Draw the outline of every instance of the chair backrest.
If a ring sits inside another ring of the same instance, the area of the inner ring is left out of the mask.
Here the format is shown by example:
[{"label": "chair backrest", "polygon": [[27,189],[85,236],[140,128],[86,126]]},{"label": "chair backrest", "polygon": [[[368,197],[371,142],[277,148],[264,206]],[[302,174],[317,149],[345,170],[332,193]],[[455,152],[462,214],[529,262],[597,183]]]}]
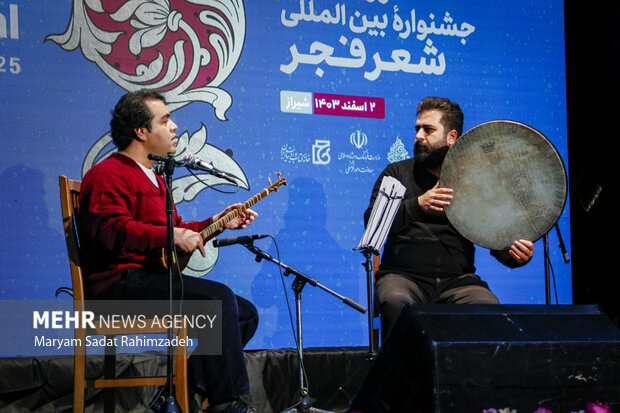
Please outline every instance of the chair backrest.
[{"label": "chair backrest", "polygon": [[79,241],[77,227],[77,223],[79,208],[79,196],[81,185],[81,181],[70,179],[63,175],[59,176],[60,195],[62,215],[64,230],[72,277],[73,296],[74,300],[84,300],[85,296],[83,278],[79,254]]}]

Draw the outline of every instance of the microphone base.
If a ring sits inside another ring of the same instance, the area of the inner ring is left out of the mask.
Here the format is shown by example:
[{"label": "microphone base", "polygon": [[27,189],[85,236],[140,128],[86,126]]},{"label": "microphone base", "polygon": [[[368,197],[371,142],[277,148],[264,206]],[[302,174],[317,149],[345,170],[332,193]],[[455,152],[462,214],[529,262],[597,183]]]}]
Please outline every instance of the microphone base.
[{"label": "microphone base", "polygon": [[168,397],[163,405],[159,411],[159,413],[182,413],[180,406],[174,397],[170,396],[171,397]]}]

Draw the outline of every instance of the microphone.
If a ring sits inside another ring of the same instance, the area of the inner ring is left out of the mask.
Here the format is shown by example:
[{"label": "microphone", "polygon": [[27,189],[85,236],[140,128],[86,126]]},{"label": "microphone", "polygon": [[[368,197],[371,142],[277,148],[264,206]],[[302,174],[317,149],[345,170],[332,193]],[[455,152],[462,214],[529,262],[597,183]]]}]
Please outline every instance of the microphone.
[{"label": "microphone", "polygon": [[187,153],[183,158],[185,166],[189,168],[206,172],[210,174],[226,180],[234,184],[236,184],[235,180],[227,174],[219,170],[209,163],[204,162],[194,154]]},{"label": "microphone", "polygon": [[168,157],[164,157],[154,154],[151,153],[147,156],[149,160],[153,160],[157,162],[161,162],[166,163],[171,161],[172,160],[174,162],[175,166],[183,166],[185,162],[178,161],[174,159],[172,154],[169,154]]},{"label": "microphone", "polygon": [[172,175],[175,166],[182,166],[185,164],[182,162],[174,159],[173,154],[169,153],[167,157],[163,157],[155,154],[149,153],[147,156],[148,159],[156,162],[153,166],[154,171],[159,175],[163,175],[165,174]]},{"label": "microphone", "polygon": [[256,234],[252,235],[242,236],[236,237],[232,237],[213,240],[212,245],[215,247],[219,247],[237,244],[246,244],[250,243],[254,240],[264,238],[269,236],[269,234]]}]

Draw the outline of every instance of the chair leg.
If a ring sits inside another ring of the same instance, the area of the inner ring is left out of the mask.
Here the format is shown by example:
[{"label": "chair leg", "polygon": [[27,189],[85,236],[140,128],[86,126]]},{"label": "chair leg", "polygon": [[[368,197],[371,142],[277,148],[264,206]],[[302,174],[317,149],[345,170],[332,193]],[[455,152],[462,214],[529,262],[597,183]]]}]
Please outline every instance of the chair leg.
[{"label": "chair leg", "polygon": [[189,412],[189,402],[187,380],[187,363],[186,356],[182,355],[175,355],[175,369],[174,382],[176,391],[176,395],[177,401],[183,412]]},{"label": "chair leg", "polygon": [[85,376],[85,356],[81,355],[75,355],[74,358],[74,413],[83,413],[84,409]]},{"label": "chair leg", "polygon": [[[116,378],[116,348],[115,344],[105,345],[104,364],[104,378],[108,379],[112,379]],[[104,389],[104,413],[115,413],[115,388],[111,387]],[[107,342],[109,336],[105,336]],[[114,343],[113,339],[111,342]]]},{"label": "chair leg", "polygon": [[80,350],[76,345],[76,351],[74,355],[74,413],[83,413],[84,409],[85,401],[84,402],[86,385],[85,376],[85,356],[83,346]]},{"label": "chair leg", "polygon": [[[174,369],[174,382],[177,401],[183,412],[189,412],[188,381],[187,350],[187,346],[175,346]],[[177,337],[183,339],[187,339],[186,329],[183,326],[178,333],[177,331]]]}]

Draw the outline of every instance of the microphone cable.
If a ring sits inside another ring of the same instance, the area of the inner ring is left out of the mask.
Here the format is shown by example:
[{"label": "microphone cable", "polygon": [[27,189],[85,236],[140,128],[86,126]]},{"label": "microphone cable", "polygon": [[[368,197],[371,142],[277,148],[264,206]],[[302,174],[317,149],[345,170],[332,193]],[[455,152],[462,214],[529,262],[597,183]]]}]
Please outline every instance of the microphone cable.
[{"label": "microphone cable", "polygon": [[193,176],[201,183],[207,188],[214,190],[223,194],[233,194],[237,193],[240,189],[240,187],[238,181],[240,180],[237,176],[230,174],[229,175],[235,179],[235,189],[231,191],[226,191],[216,188],[215,185],[212,185],[206,182],[197,174],[196,174],[194,170],[185,165],[186,168],[190,173]]}]

